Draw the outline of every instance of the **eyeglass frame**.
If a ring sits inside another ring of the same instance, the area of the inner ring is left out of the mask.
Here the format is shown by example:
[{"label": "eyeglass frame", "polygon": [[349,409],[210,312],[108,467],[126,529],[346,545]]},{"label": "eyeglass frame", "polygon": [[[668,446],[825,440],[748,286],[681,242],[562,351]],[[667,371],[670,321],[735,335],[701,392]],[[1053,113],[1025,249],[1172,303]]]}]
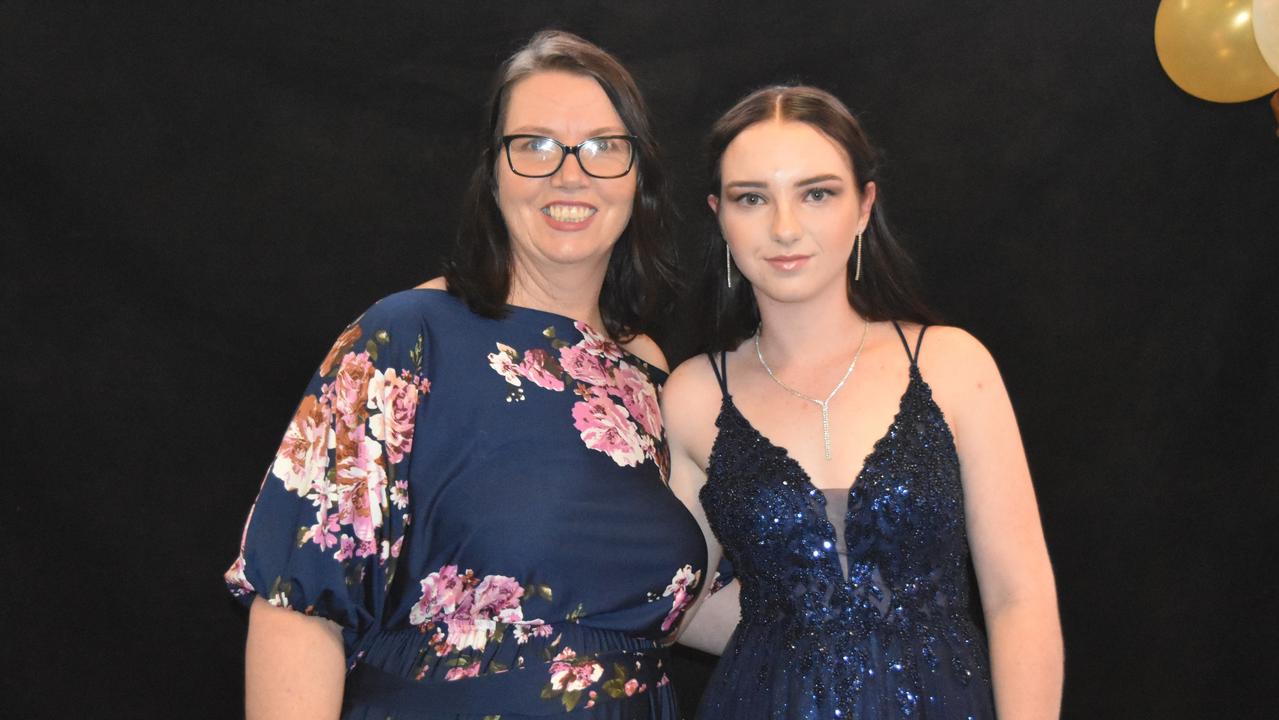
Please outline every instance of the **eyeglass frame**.
[{"label": "eyeglass frame", "polygon": [[[559,172],[568,156],[573,155],[577,161],[582,172],[588,176],[599,179],[614,179],[624,177],[629,174],[634,167],[638,151],[636,146],[639,141],[639,136],[627,134],[602,135],[589,138],[571,147],[550,136],[537,134],[513,134],[501,136],[500,143],[508,162],[508,166],[514,174],[528,178],[541,178],[550,177]],[[536,175],[530,175],[516,171],[510,152],[510,143],[521,138],[537,138],[549,140],[557,145],[561,150],[561,157],[554,169],[547,173]],[[597,175],[586,169],[579,154],[579,150],[588,143],[599,140],[616,140],[625,139],[631,143],[631,151],[628,164],[625,170],[617,175],[605,176]]]}]

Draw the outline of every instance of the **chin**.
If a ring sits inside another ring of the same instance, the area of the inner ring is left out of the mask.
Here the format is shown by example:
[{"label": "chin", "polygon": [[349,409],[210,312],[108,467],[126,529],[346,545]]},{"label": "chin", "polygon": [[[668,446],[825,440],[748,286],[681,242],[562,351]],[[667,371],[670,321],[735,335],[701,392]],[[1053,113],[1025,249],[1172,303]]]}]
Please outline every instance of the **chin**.
[{"label": "chin", "polygon": [[[813,300],[830,291],[829,283],[819,284],[797,278],[791,281],[759,283],[752,281],[752,286],[758,294],[762,295],[775,302],[784,303],[800,303]],[[841,292],[843,292],[843,285],[841,284]]]},{"label": "chin", "polygon": [[570,242],[562,241],[548,241],[538,244],[543,256],[554,262],[564,264],[574,264],[588,262],[602,257],[607,258],[612,248],[612,243],[582,239],[576,239]]}]

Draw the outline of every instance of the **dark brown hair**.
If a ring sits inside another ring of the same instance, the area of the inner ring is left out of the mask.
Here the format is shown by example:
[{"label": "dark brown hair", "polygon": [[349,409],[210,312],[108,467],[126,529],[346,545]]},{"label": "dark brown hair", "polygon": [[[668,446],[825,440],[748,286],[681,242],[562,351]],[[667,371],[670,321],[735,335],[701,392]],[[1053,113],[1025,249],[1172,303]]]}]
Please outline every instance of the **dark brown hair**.
[{"label": "dark brown hair", "polygon": [[[855,254],[850,256],[847,278],[849,304],[868,321],[899,320],[930,324],[938,319],[923,300],[914,263],[888,227],[882,207],[884,194],[879,179],[879,155],[854,116],[838,98],[823,90],[808,86],[768,86],[745,97],[718,119],[711,129],[708,144],[712,195],[721,195],[721,161],[726,148],[744,129],[761,122],[776,120],[805,123],[824,134],[845,150],[851,162],[854,181],[861,193],[869,182],[876,182],[877,198],[862,240],[862,280],[854,281]],[[713,350],[732,349],[757,330],[760,319],[751,284],[738,272],[725,268],[723,240],[717,230],[703,277],[703,295],[719,310],[706,335]],[[726,275],[732,271],[733,288],[726,288]]]},{"label": "dark brown hair", "polygon": [[595,45],[575,35],[559,31],[541,31],[502,65],[489,98],[485,145],[463,200],[462,217],[454,249],[443,270],[450,292],[464,300],[475,313],[496,319],[505,316],[511,281],[511,239],[494,195],[496,164],[500,154],[506,104],[511,89],[517,82],[542,71],[564,71],[594,78],[607,95],[629,133],[637,137],[637,186],[630,220],[612,250],[600,296],[600,309],[606,330],[615,340],[626,341],[650,329],[673,295],[674,265],[670,240],[671,206],[646,105],[631,75],[616,59]]}]

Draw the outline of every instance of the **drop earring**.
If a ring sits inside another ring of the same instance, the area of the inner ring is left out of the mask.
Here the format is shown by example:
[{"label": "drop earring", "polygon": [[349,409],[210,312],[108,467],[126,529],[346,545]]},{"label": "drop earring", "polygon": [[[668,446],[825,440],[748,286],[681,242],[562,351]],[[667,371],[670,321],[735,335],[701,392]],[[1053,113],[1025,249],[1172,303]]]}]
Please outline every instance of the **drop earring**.
[{"label": "drop earring", "polygon": [[726,281],[728,290],[732,288],[731,267],[731,251],[726,241],[725,243],[726,273]]},{"label": "drop earring", "polygon": [[856,249],[855,274],[855,282],[860,281],[862,273],[862,247],[864,243],[863,234],[859,232],[855,239]]}]

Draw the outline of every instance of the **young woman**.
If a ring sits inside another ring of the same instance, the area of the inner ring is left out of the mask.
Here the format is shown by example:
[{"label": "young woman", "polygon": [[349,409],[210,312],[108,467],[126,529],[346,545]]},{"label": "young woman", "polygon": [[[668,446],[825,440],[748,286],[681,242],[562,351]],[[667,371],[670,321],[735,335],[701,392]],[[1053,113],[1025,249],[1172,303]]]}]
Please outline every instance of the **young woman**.
[{"label": "young woman", "polygon": [[485,146],[469,189],[457,250],[444,276],[381,300],[342,333],[315,375],[286,433],[246,525],[239,556],[225,577],[233,593],[251,605],[246,658],[247,715],[251,718],[388,718],[425,720],[540,717],[563,714],[598,719],[673,719],[679,712],[664,671],[665,647],[705,568],[705,549],[697,525],[664,484],[667,462],[656,389],[665,377],[661,352],[643,333],[666,291],[664,185],[644,104],[628,72],[602,49],[567,33],[540,33],[501,68],[491,100]]},{"label": "young woman", "polygon": [[[747,96],[718,121],[711,132],[712,191],[708,199],[726,244],[715,263],[721,299],[716,353],[691,359],[674,371],[663,394],[672,459],[672,487],[704,526],[714,568],[723,551],[737,579],[705,604],[683,641],[723,654],[700,708],[704,718],[1003,718],[1049,718],[1058,713],[1062,673],[1062,651],[1053,579],[1014,414],[994,362],[979,341],[958,328],[935,326],[915,290],[908,260],[889,232],[878,209],[876,156],[858,123],[838,99],[812,87],[771,87]],[[970,616],[970,562],[975,569],[986,632]],[[716,630],[737,625],[730,641]]]}]

